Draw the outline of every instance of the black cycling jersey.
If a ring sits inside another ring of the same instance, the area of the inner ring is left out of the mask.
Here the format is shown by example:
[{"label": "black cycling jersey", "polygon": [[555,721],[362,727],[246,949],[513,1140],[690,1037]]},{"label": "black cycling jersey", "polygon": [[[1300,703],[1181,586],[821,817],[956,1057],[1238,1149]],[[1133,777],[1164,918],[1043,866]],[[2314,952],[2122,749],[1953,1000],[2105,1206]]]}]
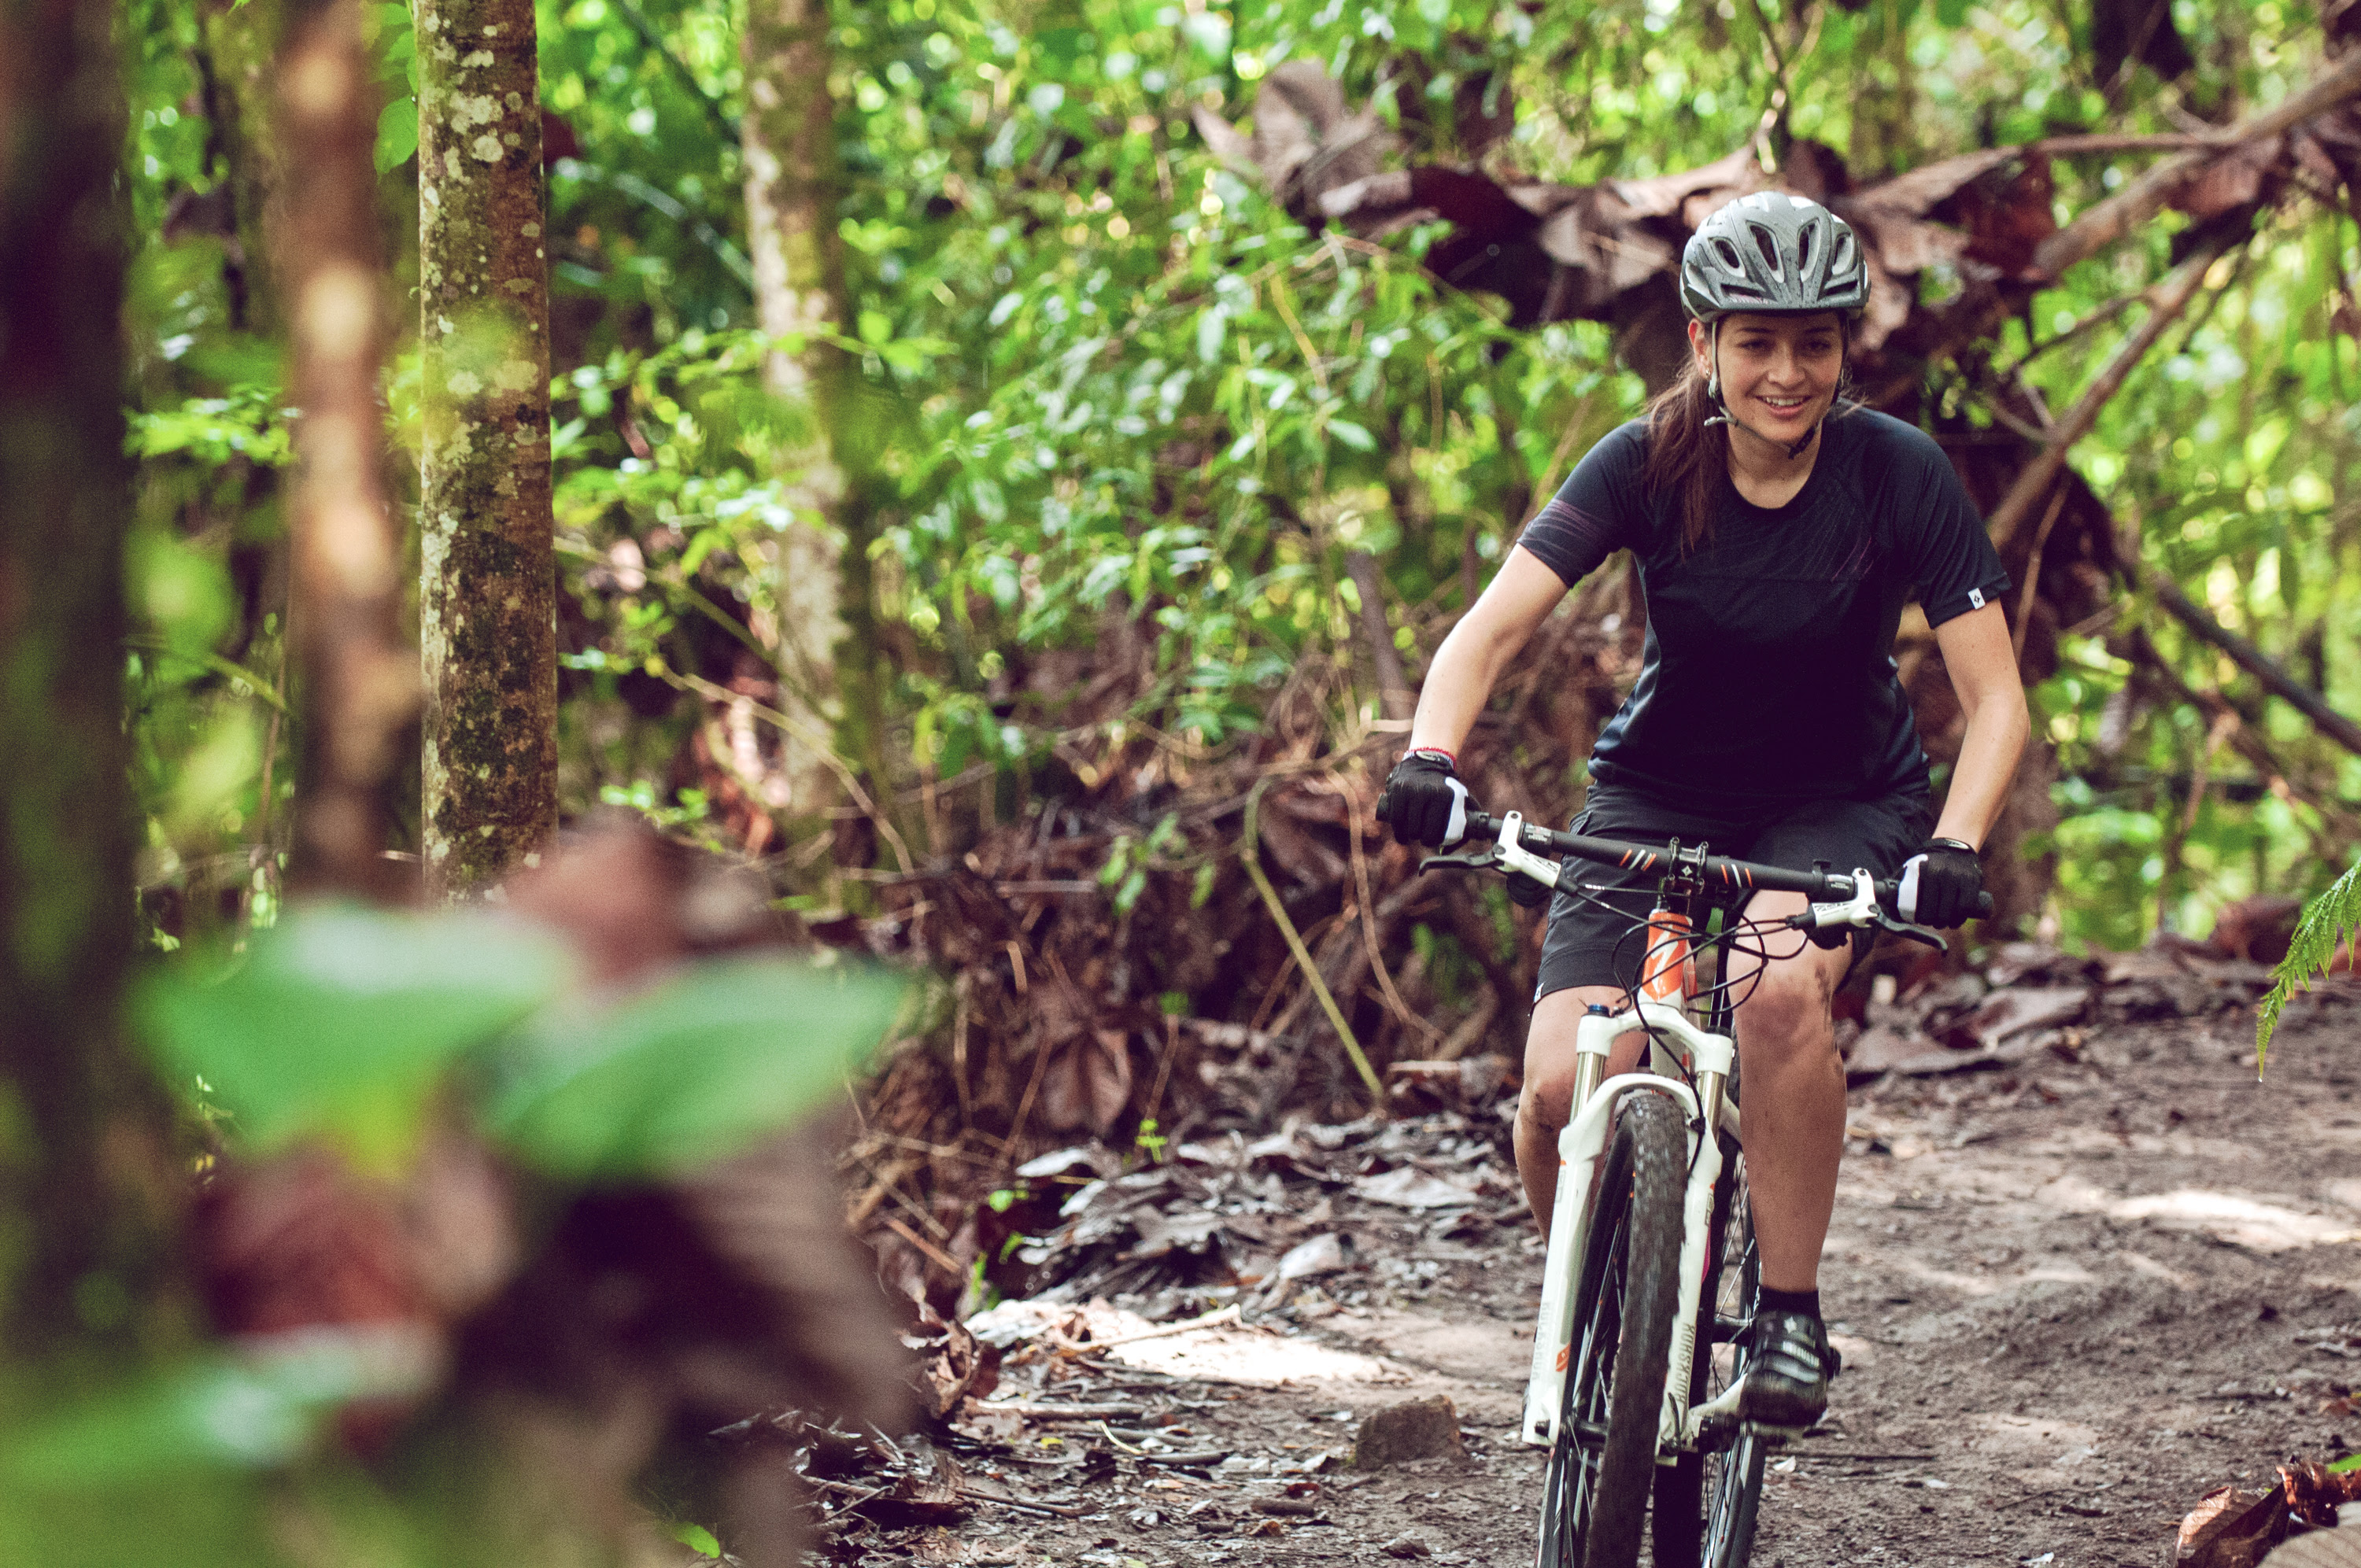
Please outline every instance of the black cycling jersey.
[{"label": "black cycling jersey", "polygon": [[1927,762],[1891,652],[1902,609],[1915,592],[1931,626],[1984,605],[2010,586],[1978,515],[1940,447],[1920,430],[1881,413],[1850,407],[1825,421],[1815,466],[1799,493],[1779,509],[1752,506],[1724,478],[1709,540],[1685,556],[1675,500],[1644,488],[1645,422],[1632,421],[1599,441],[1518,541],[1571,587],[1621,547],[1634,551],[1648,610],[1643,664],[1633,691],[1601,733],[1590,757],[1592,776],[1687,810],[1718,811],[1839,797],[1863,799],[1927,784]]}]

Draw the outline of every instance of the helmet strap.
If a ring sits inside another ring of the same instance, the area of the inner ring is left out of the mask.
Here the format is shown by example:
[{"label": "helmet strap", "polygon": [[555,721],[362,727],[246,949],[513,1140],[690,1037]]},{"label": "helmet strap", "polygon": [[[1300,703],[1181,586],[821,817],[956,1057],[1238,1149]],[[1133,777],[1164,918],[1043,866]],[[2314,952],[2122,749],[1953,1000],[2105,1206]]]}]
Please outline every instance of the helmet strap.
[{"label": "helmet strap", "polygon": [[1719,374],[1718,334],[1720,317],[1717,315],[1708,323],[1708,395],[1710,403],[1717,411],[1704,421],[1702,428],[1709,430],[1717,426],[1736,426],[1738,422],[1723,402]]}]

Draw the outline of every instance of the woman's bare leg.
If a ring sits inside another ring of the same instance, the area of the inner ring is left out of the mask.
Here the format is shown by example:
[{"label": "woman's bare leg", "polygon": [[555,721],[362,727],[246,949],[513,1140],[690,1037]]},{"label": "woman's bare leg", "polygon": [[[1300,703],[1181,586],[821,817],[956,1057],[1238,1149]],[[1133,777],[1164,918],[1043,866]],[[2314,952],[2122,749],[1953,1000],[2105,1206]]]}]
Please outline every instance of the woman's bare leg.
[{"label": "woman's bare leg", "polygon": [[[1762,943],[1774,956],[1767,965],[1732,952],[1725,961],[1744,1000],[1737,1011],[1736,1030],[1742,1090],[1741,1123],[1763,1287],[1780,1291],[1812,1292],[1832,1212],[1844,1134],[1846,1105],[1844,1070],[1833,1040],[1830,1003],[1851,961],[1850,947],[1826,949],[1811,945],[1800,932],[1773,931]],[[1766,892],[1751,900],[1746,915],[1755,920],[1776,919],[1803,910],[1802,894]],[[1749,980],[1758,968],[1764,972],[1749,992]]]},{"label": "woman's bare leg", "polygon": [[[1620,1009],[1627,995],[1620,986],[1577,987],[1549,993],[1535,1005],[1526,1047],[1522,1091],[1513,1134],[1517,1165],[1535,1221],[1546,1241],[1554,1211],[1559,1164],[1557,1138],[1570,1118],[1576,1058],[1576,1033],[1587,1006],[1596,1003]],[[1635,1031],[1620,1040],[1608,1066],[1609,1074],[1632,1069],[1646,1037]]]}]

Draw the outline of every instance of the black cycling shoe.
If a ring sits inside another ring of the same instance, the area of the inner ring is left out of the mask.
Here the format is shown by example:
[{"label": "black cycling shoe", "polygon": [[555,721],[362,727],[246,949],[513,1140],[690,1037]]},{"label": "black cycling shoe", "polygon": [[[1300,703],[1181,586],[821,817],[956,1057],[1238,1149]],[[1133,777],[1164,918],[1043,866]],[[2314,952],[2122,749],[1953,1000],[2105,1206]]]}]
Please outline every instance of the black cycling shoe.
[{"label": "black cycling shoe", "polygon": [[1841,1356],[1829,1343],[1823,1321],[1808,1312],[1763,1312],[1755,1316],[1751,1339],[1751,1354],[1740,1395],[1738,1416],[1742,1422],[1774,1428],[1800,1430],[1817,1422],[1828,1408],[1828,1385],[1841,1367]]}]

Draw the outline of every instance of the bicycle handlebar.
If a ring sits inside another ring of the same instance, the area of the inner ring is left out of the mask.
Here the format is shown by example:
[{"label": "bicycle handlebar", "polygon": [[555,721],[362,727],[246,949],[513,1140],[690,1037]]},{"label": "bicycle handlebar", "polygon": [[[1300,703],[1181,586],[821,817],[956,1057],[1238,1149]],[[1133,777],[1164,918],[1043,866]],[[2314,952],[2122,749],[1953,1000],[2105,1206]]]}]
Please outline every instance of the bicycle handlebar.
[{"label": "bicycle handlebar", "polygon": [[[1697,869],[1708,883],[1740,891],[1784,891],[1802,894],[1814,904],[1850,902],[1856,895],[1855,878],[1849,872],[1800,872],[1728,857],[1707,855]],[[1531,853],[1565,856],[1648,872],[1670,866],[1671,845],[1650,845],[1555,831],[1527,822],[1519,837],[1521,847]],[[1466,842],[1499,839],[1503,820],[1471,808],[1466,813]],[[1899,887],[1898,879],[1874,883],[1875,901],[1889,915],[1894,914]],[[1993,908],[1990,893],[1979,894],[1978,916],[1988,916]]]}]

